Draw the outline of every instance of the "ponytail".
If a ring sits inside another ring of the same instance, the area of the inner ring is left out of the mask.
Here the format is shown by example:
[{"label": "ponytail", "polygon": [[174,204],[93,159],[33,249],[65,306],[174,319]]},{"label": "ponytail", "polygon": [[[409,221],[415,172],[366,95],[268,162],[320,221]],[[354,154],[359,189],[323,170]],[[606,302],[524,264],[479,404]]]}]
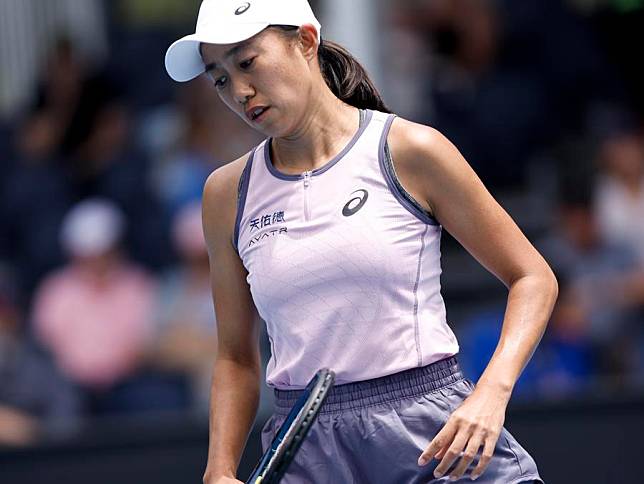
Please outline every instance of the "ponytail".
[{"label": "ponytail", "polygon": [[390,113],[377,89],[364,68],[346,49],[334,42],[322,40],[318,49],[318,59],[321,71],[327,85],[338,98],[349,105],[362,109],[370,109]]},{"label": "ponytail", "polygon": [[[354,107],[361,109],[370,109],[388,113],[392,113],[386,106],[383,99],[362,65],[352,56],[350,52],[337,43],[321,39],[318,49],[318,61],[322,75],[327,85],[337,98]],[[296,26],[282,25],[273,25],[283,31],[294,35],[300,29]]]}]

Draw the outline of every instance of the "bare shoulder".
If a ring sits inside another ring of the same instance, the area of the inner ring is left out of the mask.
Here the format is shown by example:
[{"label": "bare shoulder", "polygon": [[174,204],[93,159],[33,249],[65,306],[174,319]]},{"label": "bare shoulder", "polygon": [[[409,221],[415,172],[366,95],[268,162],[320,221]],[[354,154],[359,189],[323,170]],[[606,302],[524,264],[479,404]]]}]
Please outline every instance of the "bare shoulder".
[{"label": "bare shoulder", "polygon": [[205,201],[213,201],[226,203],[230,194],[234,194],[233,201],[236,201],[236,196],[239,182],[242,173],[245,167],[251,152],[249,152],[241,157],[213,171],[209,176],[204,187],[204,197]]},{"label": "bare shoulder", "polygon": [[429,168],[427,165],[433,162],[439,162],[445,156],[446,152],[455,149],[451,142],[440,132],[436,129],[422,124],[410,121],[400,117],[396,117],[392,125],[388,138],[388,142],[397,163],[411,164],[413,168]]},{"label": "bare shoulder", "polygon": [[249,152],[239,158],[217,169],[210,174],[205,184],[203,194],[203,203],[204,227],[207,239],[212,229],[224,233],[227,237],[233,233],[237,207],[237,198],[239,183],[243,172],[251,152]]},{"label": "bare shoulder", "polygon": [[416,183],[424,198],[434,198],[440,193],[445,193],[451,188],[461,184],[474,182],[480,185],[480,181],[474,171],[456,147],[440,132],[434,128],[397,117],[392,125],[388,139],[392,154],[397,169],[406,174],[412,184]]},{"label": "bare shoulder", "polygon": [[437,196],[446,191],[446,185],[451,186],[459,182],[461,176],[471,177],[473,172],[457,150],[447,138],[434,128],[397,117],[394,121],[389,132],[387,139],[396,173],[402,185],[425,210],[437,219],[439,210]]}]

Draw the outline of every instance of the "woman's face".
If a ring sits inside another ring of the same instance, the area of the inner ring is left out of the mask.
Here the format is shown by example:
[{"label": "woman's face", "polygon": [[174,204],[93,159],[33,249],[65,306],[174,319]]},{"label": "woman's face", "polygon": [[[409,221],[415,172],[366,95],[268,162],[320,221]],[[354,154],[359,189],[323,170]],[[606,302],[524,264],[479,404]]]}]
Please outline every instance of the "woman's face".
[{"label": "woman's face", "polygon": [[236,44],[223,45],[201,44],[201,53],[206,67],[206,71],[223,102],[253,128],[268,136],[282,137],[291,134],[304,115],[312,91],[311,50],[306,48],[307,35],[302,36],[296,32],[285,32],[277,28],[267,28],[252,38]]}]

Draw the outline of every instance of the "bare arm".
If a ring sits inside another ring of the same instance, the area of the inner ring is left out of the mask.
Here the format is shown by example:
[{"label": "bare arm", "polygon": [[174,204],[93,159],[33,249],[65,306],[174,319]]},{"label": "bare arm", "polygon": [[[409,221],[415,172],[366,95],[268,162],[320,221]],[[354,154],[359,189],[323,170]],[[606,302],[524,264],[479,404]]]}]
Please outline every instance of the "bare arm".
[{"label": "bare arm", "polygon": [[[485,267],[499,278],[509,289],[508,300],[499,343],[475,390],[476,396],[454,414],[452,424],[445,426],[423,455],[428,458],[445,456],[450,465],[460,451],[475,455],[480,445],[486,444],[478,471],[482,472],[494,447],[482,435],[494,433],[494,444],[502,426],[506,407],[515,383],[539,343],[551,314],[558,291],[556,280],[550,268],[509,216],[494,199],[459,152],[447,139],[434,129],[399,119],[393,125],[389,140],[401,181],[409,188],[412,194],[425,202],[438,221]],[[459,433],[459,426],[471,426],[471,445],[466,445],[468,440]],[[443,473],[449,466],[444,461],[437,470]],[[454,473],[461,474],[467,466],[459,466]]]},{"label": "bare arm", "polygon": [[402,181],[412,187],[413,192],[427,202],[427,207],[448,232],[454,236],[479,262],[502,281],[509,289],[508,301],[499,345],[479,383],[495,386],[497,390],[509,395],[517,379],[533,353],[547,325],[557,294],[556,280],[548,265],[508,215],[493,198],[456,148],[442,135],[434,129],[399,119],[394,122],[390,138],[394,159]]},{"label": "bare arm", "polygon": [[223,167],[213,173],[206,183],[203,198],[203,212],[204,232],[209,252],[212,284],[218,325],[218,350],[214,365],[211,395],[209,453],[203,483],[212,484],[222,477],[234,478],[239,461],[258,408],[260,376],[259,330],[249,287],[246,281],[246,271],[232,243],[236,212],[237,186],[245,158]]}]

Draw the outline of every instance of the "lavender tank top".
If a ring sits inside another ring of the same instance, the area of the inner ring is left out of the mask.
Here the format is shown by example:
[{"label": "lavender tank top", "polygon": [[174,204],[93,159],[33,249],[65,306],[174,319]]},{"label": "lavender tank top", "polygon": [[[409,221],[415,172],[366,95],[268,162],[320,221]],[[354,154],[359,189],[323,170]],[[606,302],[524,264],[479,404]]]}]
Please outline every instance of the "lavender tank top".
[{"label": "lavender tank top", "polygon": [[374,378],[429,364],[457,353],[459,344],[447,323],[440,283],[440,225],[415,202],[398,182],[388,151],[386,139],[394,116],[371,110],[361,112],[362,121],[359,129],[341,153],[320,168],[297,175],[283,174],[272,165],[268,139],[253,150],[241,177],[234,243],[248,274],[247,278],[255,305],[266,324],[272,351],[266,372],[267,385],[281,389],[302,389],[318,368],[327,367],[335,371],[337,384]]}]

